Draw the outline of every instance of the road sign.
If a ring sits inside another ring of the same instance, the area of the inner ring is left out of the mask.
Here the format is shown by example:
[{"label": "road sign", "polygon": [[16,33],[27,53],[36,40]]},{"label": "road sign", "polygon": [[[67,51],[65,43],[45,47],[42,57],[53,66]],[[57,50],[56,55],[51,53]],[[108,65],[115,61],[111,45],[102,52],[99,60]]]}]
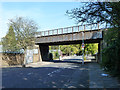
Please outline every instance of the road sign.
[{"label": "road sign", "polygon": [[82,48],[86,47],[85,46],[84,42],[83,44],[82,42]]}]

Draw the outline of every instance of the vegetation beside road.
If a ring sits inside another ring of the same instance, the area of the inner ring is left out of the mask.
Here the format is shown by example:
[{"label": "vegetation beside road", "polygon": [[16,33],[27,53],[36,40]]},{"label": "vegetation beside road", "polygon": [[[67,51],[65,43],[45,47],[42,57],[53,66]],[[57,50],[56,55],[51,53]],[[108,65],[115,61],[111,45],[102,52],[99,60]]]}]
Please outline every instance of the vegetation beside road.
[{"label": "vegetation beside road", "polygon": [[[19,17],[15,17],[17,18],[11,19],[10,18],[9,23],[8,25],[9,29],[5,37],[3,37],[1,41],[2,42],[3,58],[2,56],[3,60],[7,60],[5,61],[10,65],[14,65],[21,64],[21,65],[25,64],[26,60],[25,62],[25,58],[24,59],[24,61],[22,57],[20,57],[19,61],[16,56],[17,55],[21,56],[22,55],[20,54],[25,52],[26,54],[26,50],[27,50],[29,46],[29,49],[33,49],[33,48],[35,44],[34,45],[35,35],[36,33],[38,28],[36,23],[34,21],[27,18]],[[25,53],[24,56],[25,57]]]},{"label": "vegetation beside road", "polygon": [[[103,51],[101,52],[103,52],[103,56],[101,64],[104,69],[108,71],[112,74],[116,76],[120,76],[120,3],[119,1],[117,2],[89,2],[84,4],[82,8],[81,7],[79,8],[75,8],[71,10],[67,10],[67,15],[73,19],[74,19],[78,22],[77,23],[85,24],[83,23],[88,23],[92,24],[93,23],[97,23],[101,24],[102,23],[106,23],[106,25],[108,29],[104,35],[105,36],[104,39],[105,43],[104,41],[103,46],[105,46]],[[106,43],[107,45],[104,44]]]},{"label": "vegetation beside road", "polygon": [[[66,45],[54,46],[50,46],[49,48],[51,52],[52,54],[53,52],[53,55],[54,59],[58,59],[59,57],[59,48],[60,50],[63,56],[64,55],[68,56],[73,55],[82,55],[83,53],[82,54],[82,49],[81,45],[83,44],[75,44],[73,45]],[[87,54],[93,55],[97,53],[98,51],[98,43],[94,43],[96,44],[85,44],[85,49],[84,47],[85,50],[84,51],[85,55],[89,55]]]},{"label": "vegetation beside road", "polygon": [[17,17],[13,19],[10,19],[9,22],[9,28],[8,32],[5,37],[2,38],[3,52],[16,52],[17,50],[19,53],[22,48],[24,51],[26,50],[28,46],[33,47],[34,45],[35,35],[37,31],[38,28],[36,23],[32,20],[25,18],[21,17]]}]

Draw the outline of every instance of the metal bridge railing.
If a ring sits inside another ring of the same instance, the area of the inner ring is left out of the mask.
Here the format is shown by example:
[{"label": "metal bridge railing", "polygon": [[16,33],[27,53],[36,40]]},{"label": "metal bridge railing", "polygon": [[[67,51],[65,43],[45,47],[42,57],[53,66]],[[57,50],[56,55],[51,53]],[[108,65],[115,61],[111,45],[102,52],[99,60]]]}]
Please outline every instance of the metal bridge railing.
[{"label": "metal bridge railing", "polygon": [[[92,24],[80,25],[76,26],[68,27],[56,29],[45,31],[38,32],[36,36],[38,37],[42,36],[46,36],[55,35],[64,34],[71,33],[84,31],[93,30],[97,30],[98,28],[98,31],[101,27],[100,28],[99,23],[96,23]],[[100,25],[103,26],[105,25]]]}]

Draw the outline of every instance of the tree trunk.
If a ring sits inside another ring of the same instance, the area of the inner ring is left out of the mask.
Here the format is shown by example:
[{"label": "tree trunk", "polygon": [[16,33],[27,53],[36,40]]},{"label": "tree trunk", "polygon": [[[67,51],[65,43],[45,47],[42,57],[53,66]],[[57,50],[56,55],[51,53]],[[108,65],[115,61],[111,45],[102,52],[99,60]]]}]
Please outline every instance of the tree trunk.
[{"label": "tree trunk", "polygon": [[22,67],[26,67],[26,50],[25,48],[24,55],[24,59]]}]

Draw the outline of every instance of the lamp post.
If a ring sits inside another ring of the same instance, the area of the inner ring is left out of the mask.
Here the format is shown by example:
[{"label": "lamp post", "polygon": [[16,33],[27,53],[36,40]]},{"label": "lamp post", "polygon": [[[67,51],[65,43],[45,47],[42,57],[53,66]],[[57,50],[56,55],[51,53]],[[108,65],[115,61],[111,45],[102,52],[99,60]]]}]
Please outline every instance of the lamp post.
[{"label": "lamp post", "polygon": [[84,32],[82,32],[82,53],[83,51],[82,60],[82,65],[84,65],[84,46],[85,48],[84,42],[84,38],[85,28],[85,24],[84,26]]},{"label": "lamp post", "polygon": [[82,54],[83,52],[82,59],[82,66],[84,63],[84,32],[82,32]]},{"label": "lamp post", "polygon": [[59,46],[59,61],[60,59],[60,44]]}]

